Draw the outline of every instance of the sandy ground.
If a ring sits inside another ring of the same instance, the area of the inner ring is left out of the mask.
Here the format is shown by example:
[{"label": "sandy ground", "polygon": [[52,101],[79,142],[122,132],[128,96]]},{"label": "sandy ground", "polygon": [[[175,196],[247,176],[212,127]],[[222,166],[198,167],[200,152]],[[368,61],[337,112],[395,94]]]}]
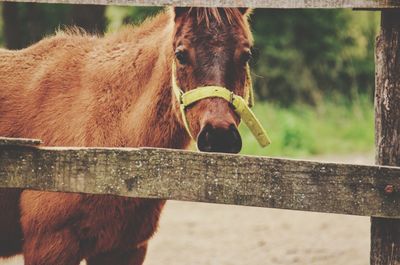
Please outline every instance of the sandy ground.
[{"label": "sandy ground", "polygon": [[[370,220],[366,217],[349,216],[246,207],[170,201],[164,210],[161,221],[159,231],[151,242],[145,265],[159,265],[163,264],[174,265],[265,265],[291,264],[306,265],[334,265],[341,264],[364,265],[369,264],[369,250],[370,242],[369,238]],[[373,162],[372,154],[343,157],[330,156],[315,158],[319,160],[369,164]],[[1,262],[0,265],[22,265],[23,261],[21,256]]]}]

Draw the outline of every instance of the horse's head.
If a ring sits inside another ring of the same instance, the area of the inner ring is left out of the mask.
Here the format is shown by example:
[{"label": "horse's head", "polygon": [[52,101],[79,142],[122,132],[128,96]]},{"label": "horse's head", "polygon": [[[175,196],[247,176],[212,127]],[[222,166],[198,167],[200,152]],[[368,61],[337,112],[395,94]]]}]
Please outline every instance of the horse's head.
[{"label": "horse's head", "polygon": [[[249,10],[245,8],[180,8],[174,8],[175,25],[173,43],[173,47],[175,55],[174,72],[176,83],[184,93],[199,87],[210,86],[224,87],[237,95],[244,97],[249,93],[247,84],[250,82],[247,70],[247,64],[251,56],[252,37],[247,20]],[[237,153],[241,150],[242,144],[241,138],[237,128],[241,118],[234,112],[231,102],[218,97],[207,97],[192,104],[185,109],[188,131],[197,141],[199,151]]]}]

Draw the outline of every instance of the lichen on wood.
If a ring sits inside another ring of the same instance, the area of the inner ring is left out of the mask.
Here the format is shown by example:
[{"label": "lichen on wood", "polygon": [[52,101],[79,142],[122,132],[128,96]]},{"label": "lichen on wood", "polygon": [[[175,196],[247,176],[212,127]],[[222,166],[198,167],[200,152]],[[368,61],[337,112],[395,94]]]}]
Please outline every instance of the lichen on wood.
[{"label": "lichen on wood", "polygon": [[[38,147],[14,145],[4,146],[0,147],[0,187],[26,188],[51,191],[105,194],[134,197],[155,198],[264,207],[356,215],[400,218],[400,208],[397,204],[400,200],[400,168],[377,166],[369,166],[329,163],[262,157],[221,154],[215,154],[163,149],[101,148],[72,148]],[[388,184],[393,186],[393,193],[386,192]]]},{"label": "lichen on wood", "polygon": [[[377,39],[376,50],[376,79],[375,102],[375,121],[376,163],[381,165],[400,166],[400,9],[396,10],[387,10],[382,12],[381,30]],[[396,265],[400,264],[400,220],[396,219],[380,218],[372,218],[371,223],[371,265],[382,265],[391,264]],[[388,186],[386,190],[390,191],[396,188]],[[397,201],[397,208],[400,208],[400,201]]]}]

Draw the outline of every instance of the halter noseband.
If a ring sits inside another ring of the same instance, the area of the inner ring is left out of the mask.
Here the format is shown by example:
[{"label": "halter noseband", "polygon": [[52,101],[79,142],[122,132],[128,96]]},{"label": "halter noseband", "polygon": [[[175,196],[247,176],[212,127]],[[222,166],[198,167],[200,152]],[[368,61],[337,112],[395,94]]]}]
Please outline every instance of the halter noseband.
[{"label": "halter noseband", "polygon": [[254,98],[249,66],[246,66],[246,76],[247,74],[246,86],[249,92],[245,99],[238,95],[237,95],[225,88],[220,86],[207,86],[199,87],[184,93],[177,84],[176,77],[176,65],[174,61],[172,64],[172,89],[180,105],[180,109],[182,117],[186,130],[193,140],[195,140],[191,134],[186,115],[186,108],[192,104],[202,99],[216,97],[224,99],[232,104],[234,110],[243,120],[257,140],[261,147],[265,147],[270,144],[270,140],[266,132],[250,108],[254,105]]}]

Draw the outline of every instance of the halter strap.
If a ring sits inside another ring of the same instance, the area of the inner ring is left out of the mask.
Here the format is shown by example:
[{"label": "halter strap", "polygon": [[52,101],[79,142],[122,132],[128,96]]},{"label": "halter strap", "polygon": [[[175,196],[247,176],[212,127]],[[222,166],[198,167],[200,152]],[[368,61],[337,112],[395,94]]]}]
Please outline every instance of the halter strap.
[{"label": "halter strap", "polygon": [[207,98],[216,97],[224,99],[232,104],[236,113],[240,116],[253,134],[261,146],[264,147],[270,144],[270,140],[266,132],[250,108],[254,105],[254,98],[250,74],[249,65],[246,66],[246,87],[248,87],[248,93],[246,97],[246,100],[240,96],[235,94],[231,91],[223,87],[217,86],[205,86],[194,89],[184,93],[177,84],[176,77],[176,66],[174,61],[172,64],[172,86],[173,92],[179,103],[182,117],[186,130],[193,140],[195,140],[190,131],[190,129],[186,115],[186,108],[197,101]]}]

